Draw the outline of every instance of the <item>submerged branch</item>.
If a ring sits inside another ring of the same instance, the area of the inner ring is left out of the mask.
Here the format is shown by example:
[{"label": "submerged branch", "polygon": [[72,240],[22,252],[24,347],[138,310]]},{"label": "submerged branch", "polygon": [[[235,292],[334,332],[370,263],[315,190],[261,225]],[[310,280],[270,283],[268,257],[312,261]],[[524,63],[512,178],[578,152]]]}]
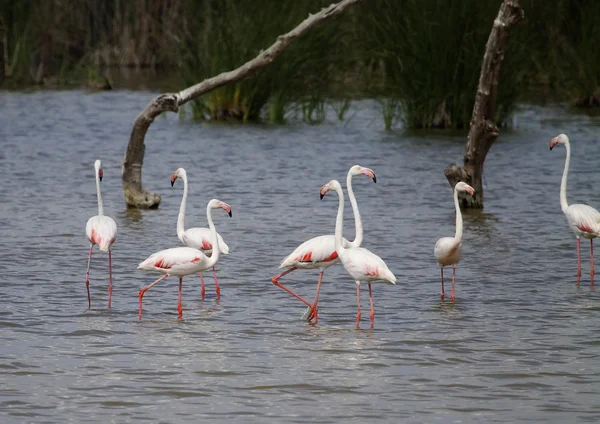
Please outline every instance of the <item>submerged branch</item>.
[{"label": "submerged branch", "polygon": [[499,75],[511,29],[524,18],[524,13],[519,4],[519,0],[504,0],[501,6],[497,17],[494,22],[486,45],[470,126],[463,168],[454,163],[447,166],[444,172],[452,188],[459,181],[464,181],[473,186],[476,192],[476,197],[467,196],[465,206],[471,208],[483,208],[483,186],[482,182],[484,161],[489,150],[499,134],[495,121],[496,103]]},{"label": "submerged branch", "polygon": [[141,183],[142,178],[141,174],[145,147],[144,143],[146,132],[153,121],[160,113],[169,111],[177,112],[180,106],[204,94],[227,84],[239,81],[254,76],[259,71],[270,64],[295,40],[316,24],[339,14],[349,6],[362,0],[343,0],[338,3],[332,4],[306,19],[288,33],[278,36],[276,41],[268,48],[251,60],[234,70],[222,73],[183,90],[178,93],[163,94],[153,99],[136,119],[131,133],[122,168],[122,180],[125,199],[128,207],[147,208],[155,208],[159,206],[161,199],[160,195],[144,190]]}]

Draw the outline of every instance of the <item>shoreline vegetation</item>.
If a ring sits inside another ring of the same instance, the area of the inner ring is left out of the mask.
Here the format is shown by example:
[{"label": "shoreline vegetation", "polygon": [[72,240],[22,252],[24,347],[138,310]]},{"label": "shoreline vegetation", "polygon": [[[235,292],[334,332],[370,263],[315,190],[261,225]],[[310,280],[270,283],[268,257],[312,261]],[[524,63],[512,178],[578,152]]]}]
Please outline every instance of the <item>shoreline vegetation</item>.
[{"label": "shoreline vegetation", "polygon": [[[217,89],[194,101],[185,111],[196,119],[283,123],[293,114],[314,125],[324,121],[332,108],[337,118],[344,121],[352,99],[371,98],[379,102],[387,129],[400,119],[407,128],[467,128],[470,121],[485,45],[501,1],[459,0],[375,0],[357,4],[335,19],[311,30],[253,78]],[[92,89],[128,88],[181,89],[224,71],[231,70],[250,59],[306,17],[332,2],[320,0],[153,0],[0,0],[1,78],[3,89],[88,87]],[[559,101],[583,108],[600,106],[600,66],[595,48],[600,43],[600,4],[595,0],[557,0],[553,2],[520,1],[526,17],[512,32],[500,75],[496,115],[497,124],[505,123],[519,101]]]}]

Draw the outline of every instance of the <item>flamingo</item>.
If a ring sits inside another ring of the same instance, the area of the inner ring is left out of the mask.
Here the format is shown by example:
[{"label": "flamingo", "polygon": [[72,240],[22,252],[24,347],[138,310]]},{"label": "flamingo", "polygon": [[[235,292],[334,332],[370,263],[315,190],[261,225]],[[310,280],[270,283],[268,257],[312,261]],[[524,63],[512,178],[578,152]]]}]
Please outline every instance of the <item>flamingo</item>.
[{"label": "flamingo", "polygon": [[456,231],[454,237],[444,237],[439,239],[435,244],[434,253],[437,263],[440,265],[442,290],[440,295],[442,299],[445,297],[444,286],[443,268],[452,264],[453,270],[452,279],[451,300],[455,300],[455,295],[454,288],[456,265],[461,260],[462,248],[461,244],[463,232],[463,223],[462,216],[458,200],[458,192],[466,192],[474,196],[475,191],[471,186],[463,182],[459,182],[455,185],[454,192],[454,201],[456,212]]},{"label": "flamingo", "polygon": [[[318,298],[324,272],[327,268],[339,262],[338,255],[335,248],[335,237],[332,235],[318,236],[306,241],[299,246],[281,262],[279,268],[288,268],[287,270],[273,277],[272,278],[272,283],[294,296],[307,305],[309,309],[308,314],[305,314],[308,320],[315,319],[314,324],[318,323]],[[315,298],[312,304],[279,282],[279,278],[297,269],[319,269],[319,274]],[[373,170],[359,165],[354,165],[349,170],[347,174],[346,184],[355,219],[355,238],[353,242],[343,239],[344,247],[359,247],[363,239],[363,231],[362,224],[358,207],[352,188],[352,178],[361,174],[369,177],[376,183],[377,179]]]},{"label": "flamingo", "polygon": [[600,212],[597,210],[585,204],[576,204],[568,205],[566,193],[567,185],[567,178],[570,162],[570,146],[569,139],[566,134],[561,134],[550,140],[550,151],[558,144],[564,144],[566,149],[566,159],[560,187],[560,202],[561,208],[567,219],[569,225],[571,229],[575,234],[577,242],[577,255],[578,267],[577,276],[578,282],[581,275],[580,244],[580,236],[590,240],[590,258],[591,262],[590,275],[593,283],[594,272],[593,239],[600,236]]},{"label": "flamingo", "polygon": [[100,251],[108,252],[109,258],[109,274],[108,303],[108,308],[111,308],[112,288],[112,264],[111,247],[116,239],[117,229],[117,225],[113,219],[103,214],[103,205],[100,187],[100,183],[103,177],[102,165],[100,160],[96,160],[94,164],[95,171],[98,209],[98,215],[89,218],[86,225],[86,236],[90,243],[87,271],[86,272],[86,284],[88,299],[88,308],[91,308],[91,301],[89,285],[89,275],[93,245],[98,245]]},{"label": "flamingo", "polygon": [[370,314],[371,328],[374,328],[374,308],[373,304],[371,282],[378,281],[382,281],[395,285],[396,278],[381,258],[367,249],[358,247],[344,247],[342,236],[343,217],[344,209],[344,196],[340,183],[336,180],[332,180],[322,187],[320,193],[321,200],[330,190],[335,190],[339,198],[339,203],[335,229],[335,250],[345,269],[356,283],[357,295],[357,305],[356,326],[358,329],[361,316],[360,301],[360,286],[361,282],[368,282],[370,302]]},{"label": "flamingo", "polygon": [[[213,246],[211,242],[210,229],[205,227],[197,227],[184,230],[185,213],[188,190],[188,182],[185,168],[178,168],[171,177],[171,186],[173,187],[177,178],[182,178],[184,185],[183,195],[180,207],[177,224],[177,234],[179,239],[185,246],[201,250],[205,255],[210,256],[212,252]],[[219,245],[220,253],[226,255],[230,252],[228,246],[224,241],[220,234],[217,234]],[[213,265],[213,271],[216,287],[217,300],[220,298],[220,288],[215,268]],[[202,272],[200,272],[201,286],[201,298],[205,299],[205,287]]]},{"label": "flamingo", "polygon": [[203,252],[197,249],[189,247],[179,247],[162,250],[153,254],[144,261],[138,265],[138,269],[155,272],[164,274],[149,285],[139,291],[139,317],[141,320],[142,314],[142,302],[145,292],[162,280],[170,275],[179,276],[178,312],[181,319],[183,311],[181,306],[182,294],[182,277],[204,271],[214,266],[219,259],[220,254],[219,243],[212,217],[212,210],[219,208],[224,209],[231,218],[232,214],[230,205],[221,201],[213,198],[207,205],[207,218],[211,236],[210,240],[212,245],[217,247],[209,258]]}]

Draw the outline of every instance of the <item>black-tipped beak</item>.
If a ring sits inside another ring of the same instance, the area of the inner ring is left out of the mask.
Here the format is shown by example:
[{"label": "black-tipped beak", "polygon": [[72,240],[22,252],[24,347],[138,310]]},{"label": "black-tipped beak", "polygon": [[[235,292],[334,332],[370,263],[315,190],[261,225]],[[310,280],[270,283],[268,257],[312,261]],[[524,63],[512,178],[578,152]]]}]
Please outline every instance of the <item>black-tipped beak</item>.
[{"label": "black-tipped beak", "polygon": [[321,193],[320,196],[320,200],[322,200],[324,196],[325,195]]},{"label": "black-tipped beak", "polygon": [[228,213],[229,216],[232,217],[232,212],[231,209]]},{"label": "black-tipped beak", "polygon": [[175,186],[174,185],[174,181],[171,181],[171,187]]},{"label": "black-tipped beak", "polygon": [[101,176],[99,176],[100,183],[102,181],[103,177]]},{"label": "black-tipped beak", "polygon": [[377,179],[375,175],[374,174],[372,179],[374,183],[377,183]]}]

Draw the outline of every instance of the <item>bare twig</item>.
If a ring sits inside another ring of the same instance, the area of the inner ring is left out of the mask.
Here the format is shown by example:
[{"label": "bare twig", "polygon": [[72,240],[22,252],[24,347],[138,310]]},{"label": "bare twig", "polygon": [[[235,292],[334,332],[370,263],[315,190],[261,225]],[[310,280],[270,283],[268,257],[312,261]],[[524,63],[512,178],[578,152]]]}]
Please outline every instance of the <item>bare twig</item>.
[{"label": "bare twig", "polygon": [[268,48],[264,50],[256,57],[234,70],[222,73],[176,93],[162,94],[152,100],[135,120],[122,166],[122,181],[125,200],[128,207],[149,208],[155,208],[159,206],[161,199],[159,194],[150,192],[142,188],[142,170],[145,147],[144,143],[146,132],[156,116],[166,111],[178,112],[180,106],[204,94],[222,86],[254,76],[258,71],[272,63],[289,45],[316,24],[339,14],[349,6],[362,0],[343,0],[338,3],[333,4],[310,16],[288,33],[278,36],[277,40]]}]

